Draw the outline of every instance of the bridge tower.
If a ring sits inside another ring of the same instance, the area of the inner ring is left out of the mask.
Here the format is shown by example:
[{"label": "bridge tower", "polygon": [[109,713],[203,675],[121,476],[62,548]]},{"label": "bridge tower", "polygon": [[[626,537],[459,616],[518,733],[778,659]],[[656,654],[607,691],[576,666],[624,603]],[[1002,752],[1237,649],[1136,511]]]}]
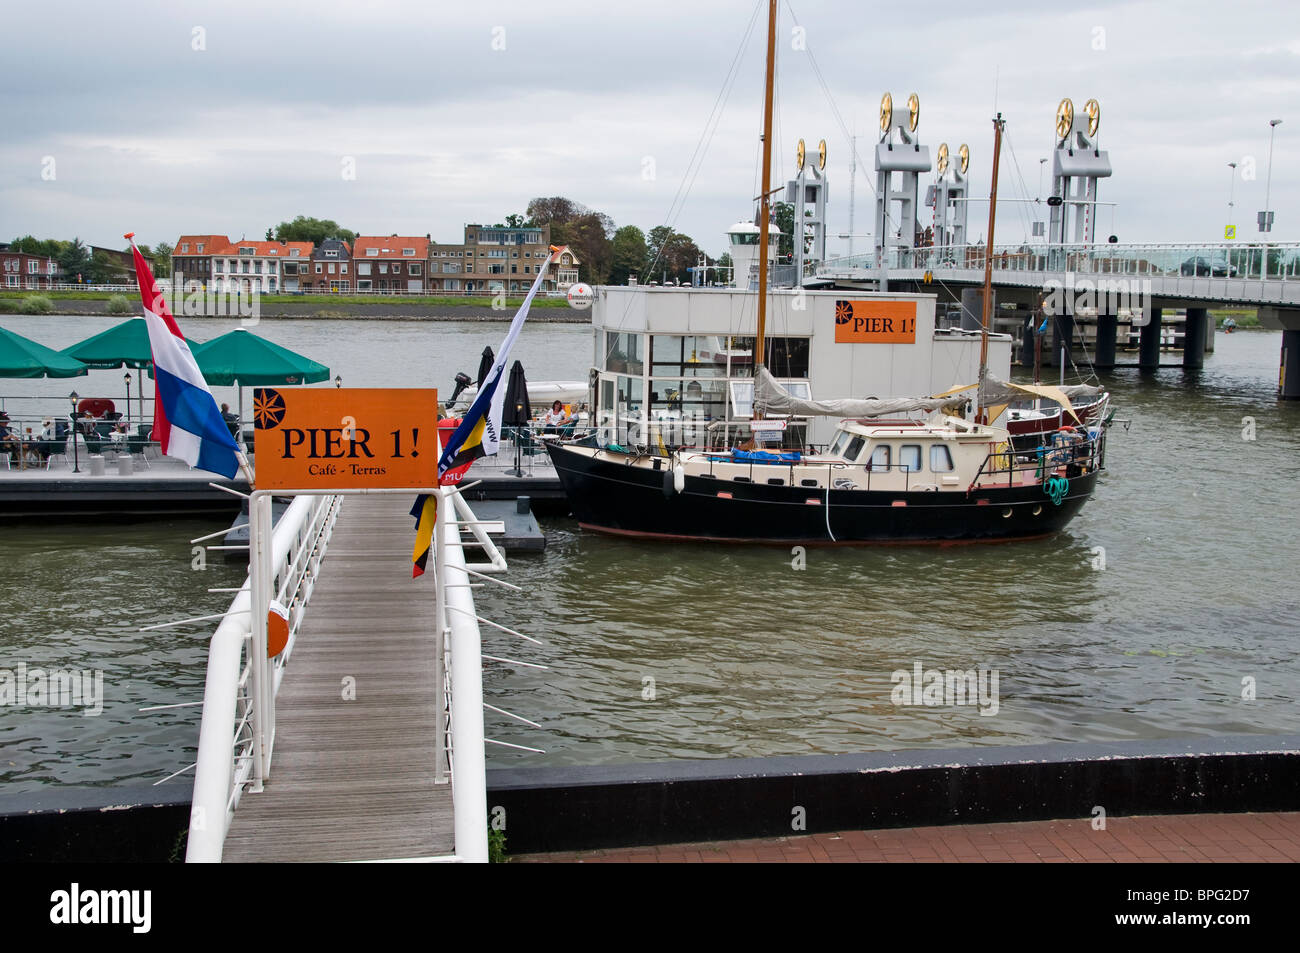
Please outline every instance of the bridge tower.
[{"label": "bridge tower", "polygon": [[1082,112],[1076,114],[1072,101],[1066,97],[1058,105],[1055,130],[1058,141],[1053,153],[1053,177],[1050,207],[1049,244],[1090,244],[1094,242],[1098,179],[1113,175],[1107,152],[1099,150],[1096,144],[1100,121],[1100,107],[1097,99],[1089,99]]},{"label": "bridge tower", "polygon": [[967,211],[969,206],[967,184],[970,155],[969,147],[964,143],[958,148],[955,163],[946,143],[941,143],[938,149],[936,161],[937,182],[927,189],[926,204],[934,209],[934,221],[933,242],[934,246],[961,246],[967,243]]},{"label": "bridge tower", "polygon": [[[828,197],[827,178],[825,172],[827,157],[826,139],[820,140],[818,147],[818,161],[816,167],[811,167],[806,161],[805,141],[801,138],[796,149],[797,176],[786,183],[786,201],[794,205],[793,263],[795,267],[795,287],[802,284],[806,256],[819,263],[826,260],[826,206]],[[811,252],[805,256],[805,246],[811,230]]]},{"label": "bridge tower", "polygon": [[900,264],[906,265],[916,244],[918,179],[919,173],[931,171],[931,162],[928,147],[920,145],[916,137],[919,121],[919,98],[915,92],[908,97],[907,110],[895,111],[891,93],[886,93],[882,98],[880,110],[880,140],[876,148],[875,165],[877,173],[875,221],[873,231],[875,266],[880,273],[879,290],[887,291],[887,271],[893,249],[898,249]]}]

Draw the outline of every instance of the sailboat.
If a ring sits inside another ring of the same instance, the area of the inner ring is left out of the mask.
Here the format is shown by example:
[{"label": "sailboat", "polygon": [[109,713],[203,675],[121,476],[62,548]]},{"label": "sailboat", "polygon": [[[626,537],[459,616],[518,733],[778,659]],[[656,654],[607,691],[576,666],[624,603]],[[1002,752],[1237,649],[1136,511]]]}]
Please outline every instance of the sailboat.
[{"label": "sailboat", "polygon": [[[752,434],[778,430],[791,414],[840,417],[834,438],[824,453],[770,452],[745,447],[722,452],[705,449],[631,448],[593,441],[547,441],[546,447],[581,528],[608,534],[665,540],[789,544],[846,544],[987,541],[1037,538],[1062,530],[1089,499],[1104,468],[1105,425],[1084,420],[1073,410],[1072,397],[1096,397],[1097,388],[1008,384],[988,374],[991,260],[986,262],[978,383],[931,397],[816,401],[794,396],[779,384],[764,363],[768,283],[768,256],[758,258],[757,326],[753,350],[754,386]],[[1056,402],[1064,419],[1049,441],[1029,450],[1015,447],[1009,429],[994,424],[1009,406],[1028,395]],[[770,0],[760,206],[760,247],[766,247],[771,223],[771,153],[776,1]],[[987,247],[992,247],[1003,118],[994,118],[995,139]],[[975,402],[971,419],[961,415],[971,402]],[[903,415],[925,412],[923,420]]]}]

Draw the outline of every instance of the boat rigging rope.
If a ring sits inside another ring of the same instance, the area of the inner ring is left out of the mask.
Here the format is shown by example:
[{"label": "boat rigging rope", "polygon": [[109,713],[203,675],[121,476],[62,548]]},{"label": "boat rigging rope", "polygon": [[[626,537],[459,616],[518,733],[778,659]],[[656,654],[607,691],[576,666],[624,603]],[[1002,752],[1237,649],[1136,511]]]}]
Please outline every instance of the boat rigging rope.
[{"label": "boat rigging rope", "polygon": [[1043,483],[1044,491],[1055,505],[1060,506],[1068,492],[1069,486],[1068,479],[1063,477],[1051,477]]}]

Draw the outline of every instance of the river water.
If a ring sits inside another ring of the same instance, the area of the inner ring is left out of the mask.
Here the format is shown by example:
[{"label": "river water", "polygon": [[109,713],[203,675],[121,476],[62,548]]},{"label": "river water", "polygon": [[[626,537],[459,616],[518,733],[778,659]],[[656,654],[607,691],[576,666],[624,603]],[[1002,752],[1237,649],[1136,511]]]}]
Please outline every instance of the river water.
[{"label": "river water", "polygon": [[[489,765],[594,763],[937,747],[1300,732],[1296,506],[1300,501],[1300,405],[1275,401],[1279,334],[1242,332],[1219,339],[1202,372],[1117,370],[1108,379],[1123,425],[1110,431],[1107,477],[1068,531],[1050,540],[992,546],[809,549],[803,569],[787,549],[638,543],[589,535],[565,518],[543,519],[550,543],[544,555],[512,557],[508,579],[526,590],[516,595],[492,586],[475,591],[484,616],[544,640],[541,648],[485,627],[485,652],[549,666],[542,671],[486,663],[486,700],[542,724],[540,731],[487,711],[488,737],[545,750],[542,755],[489,746]],[[217,519],[124,526],[15,524],[0,529],[0,573],[9,597],[0,627],[0,669],[17,664],[103,670],[106,701],[96,718],[71,709],[0,708],[0,791],[24,791],[51,784],[109,784],[156,780],[194,761],[198,707],[141,715],[139,707],[200,701],[210,622],[140,634],[141,624],[220,612],[230,597],[205,590],[240,584],[242,568],[213,559],[196,572],[188,539],[221,527]],[[448,386],[457,369],[474,374],[483,345],[498,345],[505,325],[419,321],[267,320],[255,331],[327,364],[351,386]],[[584,379],[592,351],[587,327],[528,325],[515,352],[534,378]],[[895,705],[893,674],[923,670],[975,670],[998,675],[996,699],[973,705]],[[106,317],[7,318],[6,327],[62,348],[114,323]],[[6,394],[46,395],[52,414],[69,390],[119,396],[122,371],[104,371],[71,381],[0,381]],[[235,324],[195,320],[186,330],[204,340]],[[235,403],[233,389],[217,389],[218,399]]]}]

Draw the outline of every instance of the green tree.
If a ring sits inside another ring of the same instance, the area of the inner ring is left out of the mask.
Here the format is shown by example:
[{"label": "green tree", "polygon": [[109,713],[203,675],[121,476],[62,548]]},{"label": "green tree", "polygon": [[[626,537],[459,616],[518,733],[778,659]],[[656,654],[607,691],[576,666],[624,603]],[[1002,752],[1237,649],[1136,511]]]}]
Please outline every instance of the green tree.
[{"label": "green tree", "polygon": [[713,274],[714,280],[721,282],[725,282],[732,277],[731,273],[734,268],[734,262],[729,252],[721,254],[716,263],[717,269]]},{"label": "green tree", "polygon": [[579,277],[592,284],[608,283],[612,265],[612,237],[614,233],[614,222],[608,215],[590,209],[567,198],[556,196],[533,198],[527,208],[528,219],[537,227],[550,226],[552,244],[570,246],[579,260]]},{"label": "green tree", "polygon": [[778,242],[778,260],[783,262],[789,260],[793,253],[793,244],[795,228],[794,207],[791,203],[779,201],[772,204],[771,211],[771,217],[773,222],[782,234]]},{"label": "green tree", "polygon": [[87,277],[88,282],[94,284],[106,284],[113,283],[119,271],[115,264],[109,258],[106,252],[102,250],[96,250],[92,256]]},{"label": "green tree", "polygon": [[627,225],[618,229],[614,234],[611,245],[611,267],[609,279],[610,283],[617,285],[627,284],[630,276],[634,274],[640,276],[646,261],[647,248],[645,236],[641,229],[633,225]]},{"label": "green tree", "polygon": [[273,236],[268,229],[268,240],[313,242],[318,245],[330,238],[339,239],[351,243],[355,241],[356,233],[348,229],[341,228],[335,221],[312,218],[299,215],[290,222],[282,222],[275,227]]},{"label": "green tree", "polygon": [[91,263],[91,256],[89,251],[79,238],[74,238],[72,242],[68,243],[57,259],[64,281],[77,282],[80,275],[82,281],[90,281],[89,274]]},{"label": "green tree", "polygon": [[512,228],[530,228],[537,227],[533,221],[520,214],[513,214],[506,216],[505,227]]},{"label": "green tree", "polygon": [[652,229],[647,238],[647,252],[646,279],[670,283],[675,279],[682,283],[690,283],[691,273],[688,269],[697,266],[700,250],[690,237],[675,231],[670,226],[662,225]]},{"label": "green tree", "polygon": [[164,241],[158,243],[154,248],[154,271],[156,276],[172,276],[172,256],[174,249],[172,245]]},{"label": "green tree", "polygon": [[10,243],[11,250],[37,256],[57,258],[67,243],[54,239],[39,240],[30,235],[24,235]]}]

